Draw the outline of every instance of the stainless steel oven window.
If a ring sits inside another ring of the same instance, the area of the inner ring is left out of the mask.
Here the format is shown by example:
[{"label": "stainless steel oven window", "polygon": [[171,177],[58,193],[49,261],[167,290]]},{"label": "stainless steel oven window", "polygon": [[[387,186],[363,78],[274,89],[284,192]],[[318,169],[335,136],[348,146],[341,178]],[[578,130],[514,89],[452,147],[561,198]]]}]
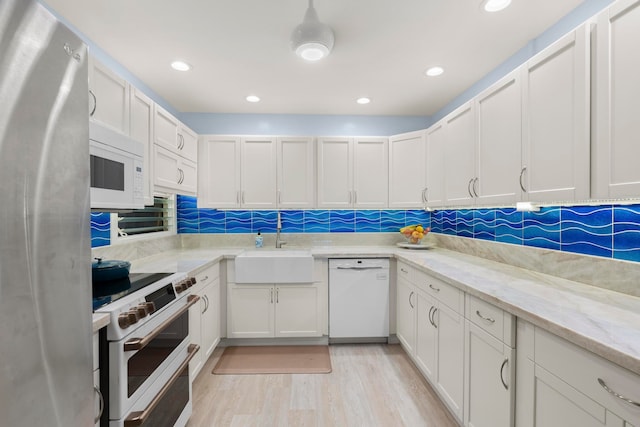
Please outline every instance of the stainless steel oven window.
[{"label": "stainless steel oven window", "polygon": [[187,310],[177,319],[169,325],[148,344],[129,359],[127,365],[127,391],[128,397],[131,397],[136,391],[180,345],[188,337],[189,323],[189,314]]}]

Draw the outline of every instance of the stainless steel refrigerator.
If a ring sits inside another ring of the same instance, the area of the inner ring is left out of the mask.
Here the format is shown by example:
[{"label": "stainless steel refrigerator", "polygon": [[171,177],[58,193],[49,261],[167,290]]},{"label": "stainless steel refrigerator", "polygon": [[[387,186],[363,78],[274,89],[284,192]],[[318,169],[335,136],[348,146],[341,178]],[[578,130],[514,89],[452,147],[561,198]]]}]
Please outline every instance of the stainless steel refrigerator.
[{"label": "stainless steel refrigerator", "polygon": [[87,427],[94,424],[94,394],[92,370],[92,317],[91,308],[88,103],[87,48],[71,31],[61,24],[43,7],[31,0],[0,0],[0,425],[4,427],[25,426]]}]

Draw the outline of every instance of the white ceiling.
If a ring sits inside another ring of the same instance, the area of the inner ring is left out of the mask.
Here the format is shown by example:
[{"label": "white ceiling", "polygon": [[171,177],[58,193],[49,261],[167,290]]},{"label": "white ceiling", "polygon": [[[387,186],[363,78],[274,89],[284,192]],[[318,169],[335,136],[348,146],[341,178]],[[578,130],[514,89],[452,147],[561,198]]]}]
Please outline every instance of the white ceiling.
[{"label": "white ceiling", "polygon": [[[335,49],[326,59],[311,64],[295,56],[289,45],[291,31],[301,22],[307,6],[306,0],[44,0],[51,7],[178,110],[183,112],[236,113],[406,115],[432,115],[486,74],[580,4],[583,0],[514,0],[507,10],[491,14],[482,11],[478,0],[315,0],[315,6],[320,20],[332,27],[335,34]],[[193,65],[193,71],[183,73],[172,70],[168,64],[178,57]],[[423,72],[432,65],[441,65],[446,71],[442,76],[427,78]],[[249,93],[260,96],[263,100],[255,105],[244,100]],[[373,99],[369,105],[357,105],[355,99],[364,95]]]}]

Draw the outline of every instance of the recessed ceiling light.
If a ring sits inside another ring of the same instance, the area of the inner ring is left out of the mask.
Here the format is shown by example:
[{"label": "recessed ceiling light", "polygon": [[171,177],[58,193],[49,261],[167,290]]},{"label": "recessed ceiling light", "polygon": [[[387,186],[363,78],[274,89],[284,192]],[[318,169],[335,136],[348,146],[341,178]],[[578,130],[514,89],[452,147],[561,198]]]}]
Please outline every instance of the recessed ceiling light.
[{"label": "recessed ceiling light", "polygon": [[371,102],[371,99],[366,97],[362,97],[360,98],[359,98],[355,101],[359,104],[367,104]]},{"label": "recessed ceiling light", "polygon": [[178,60],[171,62],[171,66],[174,70],[181,71],[187,71],[191,69],[191,65],[183,61]]},{"label": "recessed ceiling light", "polygon": [[444,70],[442,67],[438,66],[434,66],[426,70],[425,74],[428,76],[432,77],[441,75],[442,73],[443,75]]},{"label": "recessed ceiling light", "polygon": [[252,95],[250,95],[246,97],[247,102],[256,103],[260,101],[260,98],[258,96]]},{"label": "recessed ceiling light", "polygon": [[510,5],[511,1],[512,0],[484,0],[482,4],[483,7],[485,11],[490,12],[496,12],[504,9]]}]

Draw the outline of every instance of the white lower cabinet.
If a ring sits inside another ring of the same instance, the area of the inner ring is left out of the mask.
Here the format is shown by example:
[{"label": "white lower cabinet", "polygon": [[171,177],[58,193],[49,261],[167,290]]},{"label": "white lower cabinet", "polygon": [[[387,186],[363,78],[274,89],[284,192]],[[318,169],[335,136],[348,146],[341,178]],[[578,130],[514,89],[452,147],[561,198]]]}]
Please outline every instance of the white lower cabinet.
[{"label": "white lower cabinet", "polygon": [[407,353],[413,357],[415,354],[416,332],[416,304],[417,298],[415,290],[415,286],[404,278],[398,275],[397,288],[397,329],[396,333],[397,337]]},{"label": "white lower cabinet", "polygon": [[100,426],[100,419],[104,406],[104,402],[100,390],[100,380],[99,357],[99,333],[95,332],[93,335],[93,379],[95,396],[94,405],[94,414],[95,426],[98,427]]},{"label": "white lower cabinet", "polygon": [[310,337],[317,337],[322,336],[322,325],[320,285],[316,283],[284,284],[243,284],[229,283],[227,293],[227,338]]},{"label": "white lower cabinet", "polygon": [[213,352],[220,339],[220,292],[219,263],[195,275],[196,279],[196,285],[191,288],[191,293],[200,297],[199,303],[191,307],[189,311],[189,322],[191,343],[199,345],[201,349],[196,354],[190,363],[189,369],[192,382]]},{"label": "white lower cabinet", "polygon": [[630,427],[640,425],[640,376],[610,362],[559,337],[519,319],[518,324],[517,402],[516,425],[520,427],[556,427],[573,426],[590,427],[603,426]]}]

